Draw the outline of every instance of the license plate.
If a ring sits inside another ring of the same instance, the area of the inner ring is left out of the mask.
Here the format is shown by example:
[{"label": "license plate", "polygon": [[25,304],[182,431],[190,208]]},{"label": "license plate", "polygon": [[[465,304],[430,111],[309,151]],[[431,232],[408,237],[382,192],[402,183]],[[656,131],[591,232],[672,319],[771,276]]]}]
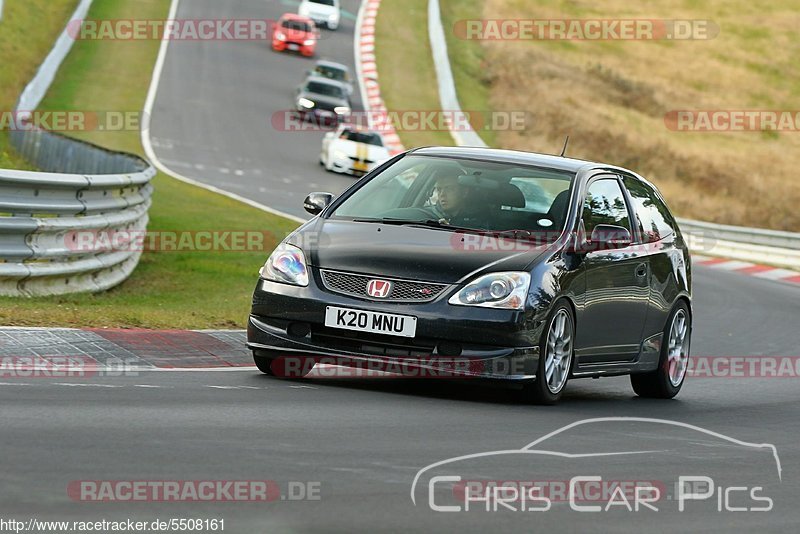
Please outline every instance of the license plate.
[{"label": "license plate", "polygon": [[393,314],[334,307],[326,306],[325,326],[330,327],[373,333],[413,338],[416,331],[417,317]]},{"label": "license plate", "polygon": [[288,43],[287,48],[292,51],[296,51],[300,49],[300,46],[296,44],[289,44]]},{"label": "license plate", "polygon": [[354,170],[358,171],[365,172],[368,170],[368,166],[366,163],[356,162],[353,165]]}]

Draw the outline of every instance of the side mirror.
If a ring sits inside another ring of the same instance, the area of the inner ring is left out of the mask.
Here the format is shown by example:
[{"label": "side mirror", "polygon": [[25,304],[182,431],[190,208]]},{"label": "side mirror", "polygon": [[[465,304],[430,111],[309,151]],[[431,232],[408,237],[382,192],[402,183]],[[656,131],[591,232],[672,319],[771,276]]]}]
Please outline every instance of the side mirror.
[{"label": "side mirror", "polygon": [[304,209],[309,213],[313,215],[317,215],[323,211],[331,202],[335,198],[333,194],[325,192],[313,192],[308,195],[304,201]]},{"label": "side mirror", "polygon": [[589,251],[615,249],[624,248],[632,244],[632,237],[630,231],[623,227],[614,225],[599,224],[593,229],[589,243],[586,244]]}]

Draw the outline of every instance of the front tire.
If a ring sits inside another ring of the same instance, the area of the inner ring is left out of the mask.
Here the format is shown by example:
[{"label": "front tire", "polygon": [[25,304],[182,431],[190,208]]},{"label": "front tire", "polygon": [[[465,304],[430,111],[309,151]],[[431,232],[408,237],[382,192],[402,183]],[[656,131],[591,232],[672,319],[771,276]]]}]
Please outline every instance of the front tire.
[{"label": "front tire", "polygon": [[298,356],[285,356],[274,353],[261,351],[257,352],[253,351],[253,359],[255,364],[259,371],[268,376],[289,379],[296,379],[303,378],[309,374],[315,365],[314,359]]},{"label": "front tire", "polygon": [[631,384],[635,393],[642,397],[668,399],[675,397],[682,388],[688,367],[691,332],[691,318],[688,307],[684,301],[680,301],[671,312],[666,323],[662,339],[661,354],[658,367],[655,371],[631,375]]},{"label": "front tire", "polygon": [[270,358],[259,356],[254,352],[253,357],[254,362],[259,371],[266,375],[271,376],[276,376],[272,369],[273,358]]},{"label": "front tire", "polygon": [[536,379],[523,387],[523,393],[528,401],[535,404],[550,405],[556,404],[560,399],[568,381],[572,365],[574,350],[575,321],[571,307],[567,302],[563,301],[557,304],[548,317],[540,342],[540,356]]}]

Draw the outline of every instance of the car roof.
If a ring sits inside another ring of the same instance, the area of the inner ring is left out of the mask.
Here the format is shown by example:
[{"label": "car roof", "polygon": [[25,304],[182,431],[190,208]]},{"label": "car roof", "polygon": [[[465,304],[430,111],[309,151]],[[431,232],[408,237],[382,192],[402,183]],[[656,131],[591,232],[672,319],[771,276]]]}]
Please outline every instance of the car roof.
[{"label": "car roof", "polygon": [[420,155],[456,158],[469,158],[494,162],[537,166],[577,173],[577,172],[595,169],[626,172],[638,176],[629,170],[611,165],[566,157],[530,152],[500,149],[473,147],[441,147],[437,146],[418,148],[410,152]]},{"label": "car roof", "polygon": [[321,76],[317,76],[311,75],[306,78],[305,82],[307,83],[312,82],[316,82],[339,87],[346,90],[346,85],[342,82],[325,77]]},{"label": "car roof", "polygon": [[349,71],[349,67],[347,65],[340,63],[328,60],[319,60],[316,62],[316,66],[321,66],[335,68],[341,70]]}]

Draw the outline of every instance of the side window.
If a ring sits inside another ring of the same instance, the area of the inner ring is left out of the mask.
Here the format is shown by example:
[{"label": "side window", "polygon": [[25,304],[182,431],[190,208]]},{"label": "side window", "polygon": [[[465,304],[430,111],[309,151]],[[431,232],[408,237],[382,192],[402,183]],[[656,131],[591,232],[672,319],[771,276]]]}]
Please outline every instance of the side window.
[{"label": "side window", "polygon": [[629,216],[622,190],[617,179],[600,179],[590,184],[584,203],[583,212],[583,220],[587,236],[591,236],[592,232],[597,225],[602,224],[621,226],[631,231]]},{"label": "side window", "polygon": [[635,178],[624,176],[623,181],[631,197],[641,233],[643,237],[643,242],[650,243],[658,241],[672,234],[674,221],[668,209],[654,189],[647,184]]}]

